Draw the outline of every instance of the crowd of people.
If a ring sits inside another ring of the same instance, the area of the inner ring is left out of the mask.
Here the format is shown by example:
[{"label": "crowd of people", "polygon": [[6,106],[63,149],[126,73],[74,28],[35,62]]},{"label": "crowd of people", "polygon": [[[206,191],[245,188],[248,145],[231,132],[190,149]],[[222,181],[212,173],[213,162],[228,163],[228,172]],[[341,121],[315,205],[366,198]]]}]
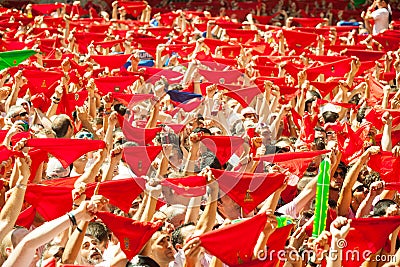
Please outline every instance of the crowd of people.
[{"label": "crowd of people", "polygon": [[144,266],[148,267],[247,266],[386,266],[400,266],[400,194],[400,47],[399,2],[386,0],[362,1],[303,1],[299,0],[249,1],[185,1],[78,1],[70,3],[29,4],[0,7],[0,133],[2,144],[0,148],[0,266]]}]

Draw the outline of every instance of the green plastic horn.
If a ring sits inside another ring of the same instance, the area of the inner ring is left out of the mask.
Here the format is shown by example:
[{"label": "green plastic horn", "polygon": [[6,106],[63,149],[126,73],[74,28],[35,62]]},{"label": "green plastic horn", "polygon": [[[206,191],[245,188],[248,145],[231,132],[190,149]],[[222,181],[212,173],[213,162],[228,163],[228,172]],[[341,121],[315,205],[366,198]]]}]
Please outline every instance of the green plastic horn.
[{"label": "green plastic horn", "polygon": [[316,238],[324,231],[326,227],[326,223],[328,207],[328,203],[330,183],[330,163],[329,159],[324,159],[320,165],[317,183],[316,192],[316,197],[314,218],[313,231],[312,236]]}]

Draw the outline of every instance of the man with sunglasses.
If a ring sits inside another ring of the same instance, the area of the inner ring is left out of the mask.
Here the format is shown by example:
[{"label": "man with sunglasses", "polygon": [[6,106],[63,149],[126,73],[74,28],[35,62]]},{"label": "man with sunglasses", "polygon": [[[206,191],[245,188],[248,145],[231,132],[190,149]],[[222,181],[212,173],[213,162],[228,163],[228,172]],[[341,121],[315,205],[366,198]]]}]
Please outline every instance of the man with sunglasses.
[{"label": "man with sunglasses", "polygon": [[11,107],[10,108],[7,114],[7,118],[9,119],[12,124],[17,121],[20,120],[22,120],[28,122],[29,120],[29,115],[28,113],[23,106],[19,105],[15,105]]}]

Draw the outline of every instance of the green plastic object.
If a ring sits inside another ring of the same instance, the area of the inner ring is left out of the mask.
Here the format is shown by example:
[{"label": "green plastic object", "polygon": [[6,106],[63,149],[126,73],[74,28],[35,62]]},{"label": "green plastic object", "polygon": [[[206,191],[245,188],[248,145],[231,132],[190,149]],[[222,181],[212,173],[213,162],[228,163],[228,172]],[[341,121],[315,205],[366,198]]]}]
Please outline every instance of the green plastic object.
[{"label": "green plastic object", "polygon": [[316,197],[314,218],[313,231],[312,236],[316,238],[325,230],[326,226],[327,215],[330,183],[330,163],[328,159],[324,159],[320,165],[317,183],[316,192]]},{"label": "green plastic object", "polygon": [[27,59],[31,56],[37,53],[36,51],[32,50],[16,50],[12,51],[0,52],[0,70],[2,70],[6,68],[16,66]]}]

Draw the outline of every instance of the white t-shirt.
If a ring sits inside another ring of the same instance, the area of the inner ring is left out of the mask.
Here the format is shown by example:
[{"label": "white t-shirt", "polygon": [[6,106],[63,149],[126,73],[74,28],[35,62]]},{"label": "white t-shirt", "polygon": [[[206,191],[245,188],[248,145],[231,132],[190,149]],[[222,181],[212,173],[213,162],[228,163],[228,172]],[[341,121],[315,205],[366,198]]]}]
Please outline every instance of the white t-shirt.
[{"label": "white t-shirt", "polygon": [[389,28],[389,11],[385,8],[379,8],[371,13],[372,18],[373,16],[374,22],[373,31],[373,35],[376,35],[382,31]]}]

